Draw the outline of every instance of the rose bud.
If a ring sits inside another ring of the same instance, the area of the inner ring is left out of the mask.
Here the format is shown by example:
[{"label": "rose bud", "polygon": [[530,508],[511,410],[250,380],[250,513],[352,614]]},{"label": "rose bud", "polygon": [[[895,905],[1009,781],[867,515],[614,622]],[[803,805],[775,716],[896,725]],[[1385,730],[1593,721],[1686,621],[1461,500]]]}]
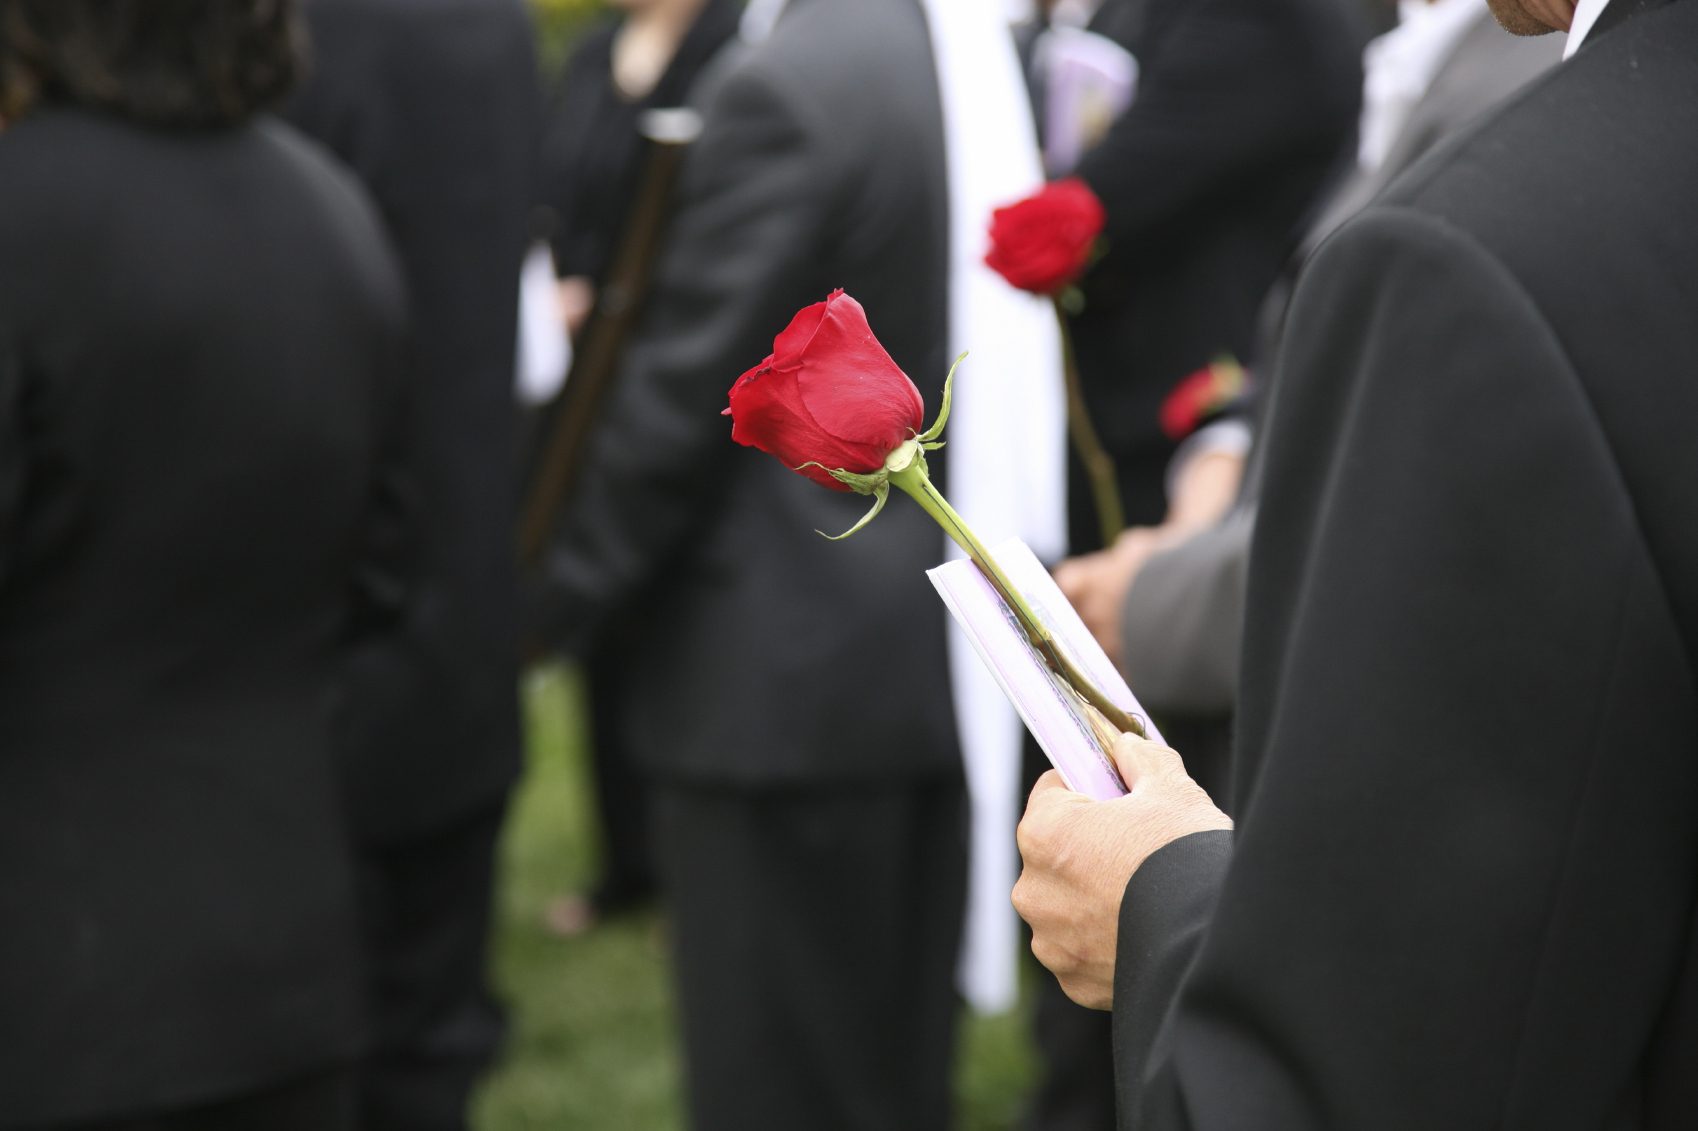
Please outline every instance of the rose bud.
[{"label": "rose bud", "polygon": [[1079,178],[1067,178],[1050,183],[1032,196],[993,211],[989,235],[991,244],[983,261],[1016,288],[1037,294],[1054,295],[1076,280],[1090,263],[1093,249],[1106,221],[1105,209],[1092,189]]},{"label": "rose bud", "polygon": [[835,470],[864,474],[880,471],[890,453],[915,437],[923,426],[923,401],[916,387],[875,338],[860,304],[839,288],[822,301],[800,311],[774,342],[772,354],[734,382],[725,414],[733,419],[732,439],[775,456],[787,466],[830,488],[846,492],[854,489],[830,473]]}]

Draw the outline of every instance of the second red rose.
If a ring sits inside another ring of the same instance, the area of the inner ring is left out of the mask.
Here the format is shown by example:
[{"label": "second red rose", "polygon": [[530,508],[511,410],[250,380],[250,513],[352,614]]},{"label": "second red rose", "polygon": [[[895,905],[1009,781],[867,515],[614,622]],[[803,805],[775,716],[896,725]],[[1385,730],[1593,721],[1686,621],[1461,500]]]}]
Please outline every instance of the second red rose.
[{"label": "second red rose", "polygon": [[1053,294],[1075,281],[1089,264],[1094,246],[1106,222],[1105,210],[1094,192],[1080,179],[1068,178],[1048,184],[1034,195],[994,211],[990,228],[990,246],[984,262],[1017,288],[1039,294]]}]

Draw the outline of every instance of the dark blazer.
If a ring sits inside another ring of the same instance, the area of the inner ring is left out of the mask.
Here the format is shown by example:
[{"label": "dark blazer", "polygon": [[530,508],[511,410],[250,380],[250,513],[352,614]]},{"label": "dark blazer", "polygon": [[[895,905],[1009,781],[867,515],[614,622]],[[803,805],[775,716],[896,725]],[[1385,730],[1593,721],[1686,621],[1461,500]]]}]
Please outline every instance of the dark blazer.
[{"label": "dark blazer", "polygon": [[376,200],[405,270],[412,314],[409,359],[412,396],[404,438],[418,515],[415,588],[403,637],[361,657],[350,684],[349,774],[356,826],[367,841],[386,841],[431,829],[498,801],[518,772],[513,400],[518,281],[532,195],[537,93],[530,24],[521,0],[309,0],[304,6],[312,39],[313,73],[288,110],[291,119],[349,163]]},{"label": "dark blazer", "polygon": [[[1155,711],[1214,717],[1231,714],[1237,693],[1249,549],[1254,528],[1260,473],[1258,454],[1237,507],[1221,523],[1169,551],[1154,555],[1141,569],[1123,607],[1122,630],[1127,642],[1160,642],[1158,647],[1128,648],[1124,668],[1143,702]],[[1434,77],[1426,94],[1413,108],[1382,163],[1370,172],[1356,167],[1332,193],[1297,253],[1302,259],[1440,141],[1472,123],[1560,59],[1563,41],[1555,36],[1533,38],[1506,36],[1484,5]],[[1265,331],[1252,364],[1273,363],[1298,260],[1265,300],[1261,323]]]},{"label": "dark blazer", "polygon": [[1698,1122],[1698,522],[1689,485],[1697,481],[1698,228],[1689,221],[1698,178],[1698,3],[1684,0],[1628,18],[1618,3],[1579,52],[1474,131],[1437,151],[1320,249],[1298,291],[1282,358],[1252,574],[1239,750],[1239,830],[1186,838],[1155,855],[1130,882],[1122,911],[1115,1008],[1123,1126],[1149,1130],[1190,1127],[1675,1131]]},{"label": "dark blazer", "polygon": [[733,444],[723,410],[732,381],[762,359],[795,312],[841,286],[864,304],[875,332],[935,408],[946,369],[946,209],[941,114],[923,15],[913,0],[793,0],[767,42],[724,70],[704,103],[704,131],[687,159],[672,231],[651,300],[549,562],[538,613],[553,639],[580,650],[614,612],[637,613],[629,643],[645,662],[633,689],[634,743],[655,771],[741,784],[959,773],[947,687],[942,608],[923,573],[942,558],[941,534],[917,506],[895,505],[854,538],[831,544],[814,532],[847,530],[865,510],[864,499],[823,489],[765,455]]},{"label": "dark blazer", "polygon": [[331,751],[330,700],[367,532],[373,529],[380,434],[394,408],[401,317],[399,280],[367,200],[317,149],[274,121],[211,133],[160,133],[77,111],[41,109],[0,134],[0,923],[0,1126],[26,1126],[188,1105],[263,1089],[353,1057],[362,1027],[348,852]]},{"label": "dark blazer", "polygon": [[[1141,65],[1136,99],[1076,170],[1105,203],[1107,251],[1082,280],[1086,308],[1071,322],[1086,398],[1105,444],[1116,458],[1129,522],[1151,524],[1165,514],[1163,474],[1173,446],[1159,428],[1159,405],[1178,382],[1225,351],[1246,358],[1251,348],[1259,302],[1282,268],[1353,134],[1361,91],[1361,28],[1346,0],[1105,0],[1091,26],[1131,51]],[[1076,488],[1072,507],[1076,539],[1090,529],[1088,495]]]}]

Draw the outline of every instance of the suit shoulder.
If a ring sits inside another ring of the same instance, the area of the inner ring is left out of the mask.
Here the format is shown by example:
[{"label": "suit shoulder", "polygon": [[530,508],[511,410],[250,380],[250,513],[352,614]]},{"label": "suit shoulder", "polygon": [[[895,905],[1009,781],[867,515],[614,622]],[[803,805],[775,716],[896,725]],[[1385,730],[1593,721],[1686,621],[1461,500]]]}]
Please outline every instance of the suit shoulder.
[{"label": "suit shoulder", "polygon": [[1698,4],[1686,3],[1649,13],[1620,27],[1520,89],[1503,104],[1435,150],[1391,184],[1382,200],[1433,214],[1476,233],[1490,246],[1546,240],[1554,233],[1651,213],[1670,215],[1685,211],[1698,185],[1698,151],[1687,142],[1698,133]]},{"label": "suit shoulder", "polygon": [[391,246],[388,231],[378,206],[356,174],[314,139],[282,120],[264,116],[254,126],[262,145],[269,149],[278,180],[288,179],[288,186],[281,186],[295,202],[293,207],[311,215],[311,224],[331,237],[327,246],[337,248],[363,282],[369,295],[378,301],[387,319],[398,324],[403,314],[404,300],[400,269]]},{"label": "suit shoulder", "polygon": [[744,66],[763,73],[790,97],[828,104],[834,112],[848,118],[864,116],[867,107],[881,107],[896,99],[910,97],[925,84],[935,89],[927,23],[918,5],[908,0],[857,0],[853,4],[815,3],[800,5],[781,19],[768,40],[747,54]]},{"label": "suit shoulder", "polygon": [[347,223],[351,229],[349,235],[363,239],[381,238],[382,224],[373,201],[355,173],[319,142],[288,122],[265,115],[256,124],[256,132],[280,174],[289,176],[298,191],[326,206],[330,214]]}]

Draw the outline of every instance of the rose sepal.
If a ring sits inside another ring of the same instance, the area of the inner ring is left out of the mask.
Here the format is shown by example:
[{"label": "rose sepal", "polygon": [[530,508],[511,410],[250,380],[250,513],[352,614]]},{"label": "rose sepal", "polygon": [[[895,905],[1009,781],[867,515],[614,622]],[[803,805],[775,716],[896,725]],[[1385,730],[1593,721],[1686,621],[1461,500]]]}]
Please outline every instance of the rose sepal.
[{"label": "rose sepal", "polygon": [[923,452],[937,450],[945,446],[940,437],[951,411],[953,378],[960,364],[968,354],[964,352],[955,359],[946,376],[938,414],[930,426],[890,452],[883,467],[871,473],[859,473],[840,468],[829,468],[813,460],[792,470],[800,472],[808,468],[819,468],[857,494],[874,496],[874,506],[851,528],[838,535],[829,535],[816,529],[817,534],[831,541],[843,540],[860,531],[881,513],[888,500],[890,477],[893,472],[904,469],[917,461],[922,473],[927,471]]},{"label": "rose sepal", "polygon": [[951,412],[953,379],[960,364],[968,354],[964,352],[957,357],[946,375],[938,414],[931,426],[915,437],[925,450],[936,450],[944,445],[940,438]]}]

